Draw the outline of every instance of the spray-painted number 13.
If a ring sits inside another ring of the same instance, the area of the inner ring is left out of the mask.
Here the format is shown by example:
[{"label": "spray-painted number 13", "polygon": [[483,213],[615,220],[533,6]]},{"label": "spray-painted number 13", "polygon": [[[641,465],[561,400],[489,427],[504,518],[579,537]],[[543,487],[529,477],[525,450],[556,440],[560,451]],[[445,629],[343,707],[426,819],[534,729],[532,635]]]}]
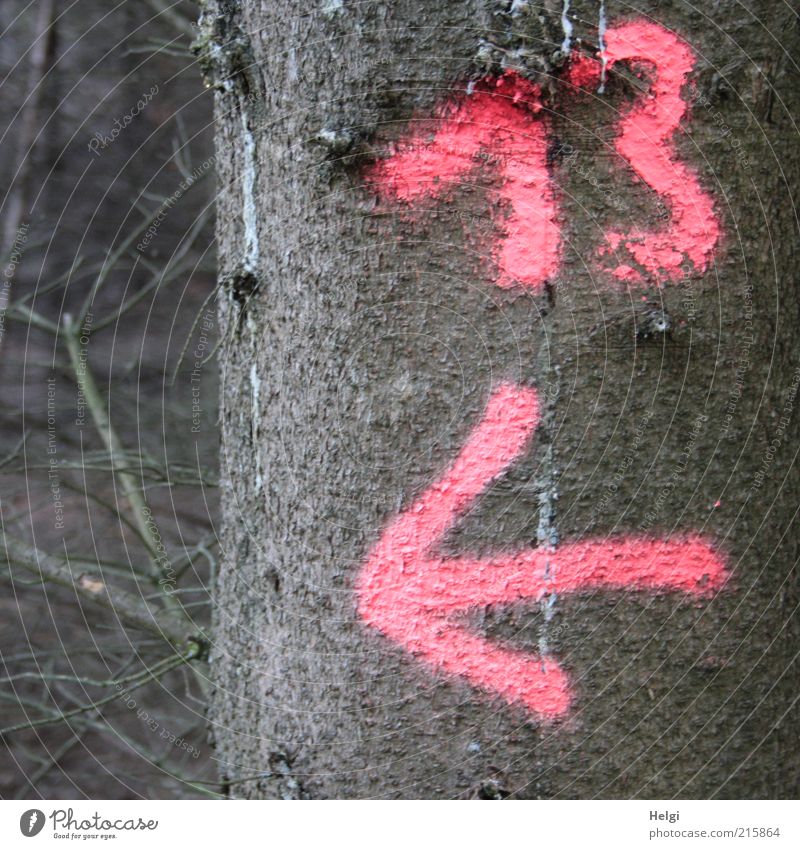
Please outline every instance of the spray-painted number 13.
[{"label": "spray-painted number 13", "polygon": [[[392,156],[373,165],[367,177],[379,195],[409,204],[425,196],[440,197],[484,163],[494,163],[500,175],[499,195],[509,213],[495,223],[503,236],[496,244],[497,286],[520,285],[537,292],[557,271],[560,255],[558,206],[549,178],[547,159],[549,120],[542,107],[541,88],[510,71],[502,76],[485,78],[471,86],[471,92],[442,107],[433,119],[405,138]],[[688,262],[698,273],[707,269],[721,233],[710,197],[702,190],[696,177],[678,159],[670,140],[687,108],[680,92],[693,65],[691,50],[677,36],[656,24],[635,22],[608,29],[603,57],[607,69],[624,60],[649,65],[655,70],[649,93],[636,102],[622,118],[615,148],[669,210],[669,225],[656,231],[607,231],[600,255],[624,258],[610,269],[617,279],[635,282],[647,275],[659,283],[687,276],[682,267]],[[576,53],[565,74],[570,86],[587,87],[600,78],[601,63]]]}]

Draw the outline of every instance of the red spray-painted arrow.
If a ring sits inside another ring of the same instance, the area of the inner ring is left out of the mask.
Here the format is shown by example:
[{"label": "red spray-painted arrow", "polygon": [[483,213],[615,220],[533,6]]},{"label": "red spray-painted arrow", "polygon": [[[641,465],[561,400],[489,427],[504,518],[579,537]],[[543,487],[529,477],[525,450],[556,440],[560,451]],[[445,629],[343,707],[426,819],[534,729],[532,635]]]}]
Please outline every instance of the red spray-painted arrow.
[{"label": "red spray-painted arrow", "polygon": [[447,532],[495,478],[522,454],[539,420],[536,390],[508,383],[500,386],[491,397],[484,415],[448,471],[386,528],[363,568],[358,585],[359,611],[365,622],[431,666],[463,677],[477,687],[499,695],[511,703],[520,703],[539,719],[554,719],[564,715],[572,702],[568,677],[557,661],[549,657],[523,653],[477,636],[452,620],[453,615],[470,609],[525,599],[537,600],[547,593],[583,592],[595,589],[670,591],[707,595],[721,587],[727,576],[721,556],[698,535],[669,541],[632,537],[574,543],[557,547],[532,549],[483,559],[438,557],[434,551]]}]

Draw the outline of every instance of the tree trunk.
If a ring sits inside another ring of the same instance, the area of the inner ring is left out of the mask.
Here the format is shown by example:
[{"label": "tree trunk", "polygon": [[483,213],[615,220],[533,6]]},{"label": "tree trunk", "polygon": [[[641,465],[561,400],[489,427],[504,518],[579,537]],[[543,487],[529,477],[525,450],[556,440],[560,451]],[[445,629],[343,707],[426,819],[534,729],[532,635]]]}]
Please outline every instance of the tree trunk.
[{"label": "tree trunk", "polygon": [[[293,3],[217,2],[206,5],[196,50],[217,96],[218,237],[221,268],[224,559],[217,586],[212,717],[223,782],[232,796],[272,798],[790,797],[797,793],[797,465],[798,311],[794,193],[798,185],[796,23],[788,5],[715,3],[713,14],[680,2],[646,2],[635,18],[623,5],[608,3],[604,30],[596,2],[572,2],[567,26],[560,5],[469,0]],[[624,52],[624,34],[659,32],[653,63]],[[631,230],[668,234],[651,255],[612,233]],[[436,133],[470,108],[459,151]],[[446,186],[413,182],[429,160],[449,178]],[[525,242],[526,202],[543,216]],[[688,72],[678,68],[683,41],[691,47]],[[500,127],[481,103],[520,126]],[[542,233],[544,253],[525,253]],[[605,68],[593,49],[603,39]]]}]

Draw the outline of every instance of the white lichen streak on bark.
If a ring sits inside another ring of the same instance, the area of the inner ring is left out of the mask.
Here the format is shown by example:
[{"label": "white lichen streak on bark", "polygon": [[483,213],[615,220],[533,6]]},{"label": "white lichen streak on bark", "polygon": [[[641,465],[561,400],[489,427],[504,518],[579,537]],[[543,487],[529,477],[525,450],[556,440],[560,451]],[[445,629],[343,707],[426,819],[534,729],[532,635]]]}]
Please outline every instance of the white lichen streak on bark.
[{"label": "white lichen streak on bark", "polygon": [[598,27],[598,44],[600,52],[601,64],[600,84],[598,90],[598,94],[603,94],[605,89],[606,76],[607,72],[607,58],[605,54],[606,47],[605,42],[605,34],[607,25],[604,0],[600,0]]},{"label": "white lichen streak on bark", "polygon": [[321,7],[321,12],[327,16],[331,16],[343,11],[344,11],[344,0],[323,0]]},{"label": "white lichen streak on bark", "polygon": [[[545,382],[546,392],[540,392],[541,406],[540,430],[548,434],[537,482],[538,486],[539,515],[537,527],[537,547],[553,551],[557,548],[559,536],[556,524],[556,503],[558,499],[557,479],[554,446],[552,436],[555,429],[555,404],[560,388],[560,376],[558,366],[550,366],[551,374],[556,379]],[[540,609],[543,616],[539,634],[539,651],[544,661],[549,653],[549,625],[554,616],[558,593],[548,592],[540,600]],[[548,559],[545,565],[545,580],[550,581],[554,580],[553,567]]]},{"label": "white lichen streak on bark", "polygon": [[569,54],[571,47],[571,42],[573,30],[573,26],[568,16],[570,8],[570,0],[563,0],[563,4],[561,18],[561,24],[564,34],[564,38],[561,45],[561,52],[565,55]]},{"label": "white lichen streak on bark", "polygon": [[[547,444],[541,464],[542,469],[539,481],[540,488],[538,497],[539,503],[539,516],[537,528],[537,543],[539,548],[554,551],[558,543],[558,533],[555,522],[556,507],[555,503],[558,497],[555,476],[554,454],[552,442]],[[539,637],[539,651],[544,659],[549,652],[549,642],[548,638],[549,624],[555,614],[556,592],[544,594],[540,602],[540,607],[543,617]],[[553,580],[550,560],[545,563],[545,580]],[[542,421],[545,427],[552,415],[549,409]]]},{"label": "white lichen streak on bark", "polygon": [[[257,149],[254,135],[250,127],[247,100],[241,99],[240,112],[241,116],[243,161],[242,166],[242,219],[244,231],[244,256],[242,265],[245,271],[255,274],[258,270],[260,255],[258,232],[257,197]],[[212,56],[218,65],[223,68],[227,66],[227,59],[221,46],[211,39],[208,46]],[[237,94],[233,79],[229,76],[223,76],[217,81],[221,88],[229,98],[235,99]]]},{"label": "white lichen streak on bark", "polygon": [[[251,424],[254,444],[258,441],[260,418],[260,392],[261,382],[258,376],[257,367],[255,363],[251,365],[249,376],[252,392]],[[257,492],[263,488],[263,478],[261,474],[260,463],[260,452],[254,451],[255,463],[255,486]]]},{"label": "white lichen streak on bark", "polygon": [[243,106],[241,115],[242,125],[243,153],[242,178],[242,216],[244,231],[244,268],[251,273],[257,273],[260,257],[260,251],[258,231],[257,192],[257,153],[255,139],[249,125],[247,110]]}]

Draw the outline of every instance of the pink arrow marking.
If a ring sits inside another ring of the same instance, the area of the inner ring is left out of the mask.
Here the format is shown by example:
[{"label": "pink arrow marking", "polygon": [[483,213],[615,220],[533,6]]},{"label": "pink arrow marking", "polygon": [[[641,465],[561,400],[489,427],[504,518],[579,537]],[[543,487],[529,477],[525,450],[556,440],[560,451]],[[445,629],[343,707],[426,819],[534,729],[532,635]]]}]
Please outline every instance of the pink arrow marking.
[{"label": "pink arrow marking", "polygon": [[[501,176],[499,196],[507,204],[508,216],[498,224],[505,237],[498,240],[494,256],[499,272],[496,284],[505,288],[519,284],[538,291],[556,271],[559,251],[559,230],[556,220],[556,205],[548,173],[546,159],[547,144],[544,120],[538,114],[542,109],[540,87],[509,71],[500,78],[486,78],[475,85],[474,90],[449,108],[442,109],[433,124],[425,121],[419,132],[406,139],[392,156],[375,164],[366,175],[379,194],[410,203],[424,196],[439,197],[482,165],[493,161]],[[480,159],[481,152],[489,158]]]},{"label": "pink arrow marking", "polygon": [[474,635],[453,620],[454,615],[477,607],[542,598],[546,593],[587,592],[595,589],[622,590],[681,591],[702,597],[722,587],[727,575],[721,557],[699,535],[668,541],[629,537],[568,544],[556,548],[537,548],[483,559],[439,557],[434,551],[445,535],[487,487],[523,453],[539,420],[536,390],[508,383],[500,386],[491,397],[483,417],[448,471],[385,529],[362,569],[357,588],[359,612],[365,622],[429,665],[464,678],[472,684],[521,705],[539,719],[554,719],[565,715],[572,700],[567,674],[553,658],[523,653]]},{"label": "pink arrow marking", "polygon": [[[672,280],[684,276],[681,268],[685,256],[700,273],[707,268],[720,235],[720,228],[710,197],[702,189],[697,178],[677,157],[671,141],[688,107],[680,92],[694,64],[691,50],[679,37],[657,24],[648,22],[631,22],[611,28],[605,34],[606,49],[602,55],[610,69],[617,62],[628,60],[654,66],[655,75],[650,92],[632,107],[622,119],[620,133],[615,143],[617,150],[645,182],[668,202],[671,216],[670,226],[662,231],[608,232],[605,237],[614,251],[622,245],[643,268]],[[599,83],[601,64],[577,53],[573,58],[567,79],[580,88],[588,88]],[[627,280],[640,280],[640,273],[628,265],[621,264],[613,271],[616,277]]]}]

